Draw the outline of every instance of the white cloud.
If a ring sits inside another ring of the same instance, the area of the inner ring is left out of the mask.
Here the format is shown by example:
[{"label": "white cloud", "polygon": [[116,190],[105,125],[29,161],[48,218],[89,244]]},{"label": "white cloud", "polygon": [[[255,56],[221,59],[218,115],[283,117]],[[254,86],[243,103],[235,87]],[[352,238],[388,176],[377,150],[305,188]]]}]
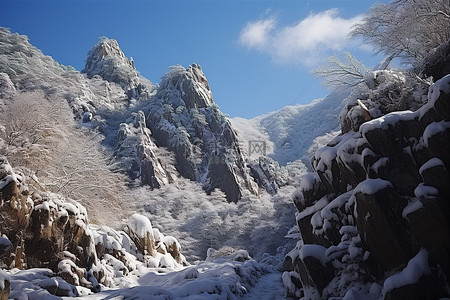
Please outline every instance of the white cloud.
[{"label": "white cloud", "polygon": [[241,33],[240,38],[240,43],[250,49],[252,48],[263,49],[268,46],[267,43],[270,38],[270,32],[275,25],[276,21],[273,17],[269,17],[269,18],[250,23],[248,23]]},{"label": "white cloud", "polygon": [[309,66],[311,66],[330,55],[332,51],[341,51],[352,43],[348,36],[352,29],[353,25],[361,21],[362,15],[347,19],[338,16],[338,9],[332,9],[320,13],[312,14],[290,26],[282,27],[277,26],[277,20],[273,17],[269,17],[263,20],[259,20],[255,22],[248,23],[241,32],[239,40],[241,44],[249,49],[255,49],[267,53],[276,61],[284,63],[300,63]]}]

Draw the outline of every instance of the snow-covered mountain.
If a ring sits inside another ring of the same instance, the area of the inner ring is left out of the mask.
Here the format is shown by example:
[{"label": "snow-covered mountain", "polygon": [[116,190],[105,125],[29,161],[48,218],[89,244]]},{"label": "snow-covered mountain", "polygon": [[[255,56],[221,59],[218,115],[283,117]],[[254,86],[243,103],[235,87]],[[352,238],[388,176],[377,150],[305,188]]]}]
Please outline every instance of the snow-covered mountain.
[{"label": "snow-covered mountain", "polygon": [[316,149],[317,137],[323,136],[339,129],[339,114],[343,106],[343,100],[348,96],[348,91],[332,92],[325,98],[316,100],[309,104],[303,105],[288,106],[276,111],[256,117],[250,120],[238,117],[231,119],[232,124],[243,144],[248,145],[253,141],[263,141],[266,145],[266,154],[283,166],[290,162],[301,160],[309,167],[309,161]]},{"label": "snow-covered mountain", "polygon": [[[85,69],[81,72],[59,64],[30,44],[25,37],[0,27],[0,299],[59,299],[64,296],[81,296],[86,299],[160,299],[280,299],[287,296],[279,290],[283,281],[288,296],[294,299],[405,299],[437,299],[450,297],[449,186],[450,75],[443,76],[450,60],[447,44],[431,53],[422,74],[391,69],[368,72],[356,87],[332,94],[308,105],[292,106],[249,120],[237,118],[230,121],[215,103],[205,74],[198,64],[171,67],[158,85],[139,76],[132,59],[127,58],[115,40],[104,38],[89,51]],[[435,83],[423,73],[441,80]]]},{"label": "snow-covered mountain", "polygon": [[[24,36],[0,28],[0,112],[1,116],[0,139],[2,166],[0,174],[1,218],[1,268],[47,268],[20,272],[1,272],[1,293],[9,283],[12,297],[43,297],[49,293],[60,296],[91,293],[110,288],[116,289],[149,284],[156,280],[140,281],[140,277],[153,272],[170,273],[166,278],[173,286],[154,291],[183,298],[206,293],[238,298],[248,292],[259,277],[274,272],[286,252],[284,236],[295,222],[289,196],[293,190],[286,178],[276,197],[266,192],[264,182],[274,182],[273,172],[259,172],[257,181],[230,123],[214,102],[206,77],[199,65],[172,67],[157,86],[139,76],[131,59],[127,59],[116,41],[102,38],[88,54],[86,66],[82,73],[58,63],[31,45]],[[206,257],[208,261],[187,269],[186,264]],[[266,263],[248,262],[249,254]],[[172,273],[185,268],[185,273]],[[216,276],[225,271],[227,276]],[[192,288],[181,287],[188,283]],[[40,244],[40,251],[33,251]]]}]

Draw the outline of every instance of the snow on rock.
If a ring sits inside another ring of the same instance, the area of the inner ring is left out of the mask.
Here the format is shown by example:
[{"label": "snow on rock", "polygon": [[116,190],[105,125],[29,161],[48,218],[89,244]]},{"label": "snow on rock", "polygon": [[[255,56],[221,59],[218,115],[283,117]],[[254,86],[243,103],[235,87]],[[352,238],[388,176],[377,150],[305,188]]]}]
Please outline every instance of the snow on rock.
[{"label": "snow on rock", "polygon": [[433,105],[438,100],[441,95],[441,93],[450,94],[450,73],[439,80],[431,86],[428,92],[429,104],[427,105]]},{"label": "snow on rock", "polygon": [[134,233],[137,237],[141,238],[145,238],[148,236],[146,235],[151,235],[152,240],[153,239],[151,221],[146,217],[135,213],[131,216],[129,218],[127,223],[128,229]]},{"label": "snow on rock", "polygon": [[423,198],[436,197],[439,195],[439,191],[436,187],[430,186],[428,186],[422,183],[420,183],[414,191],[415,196],[419,198]]},{"label": "snow on rock", "polygon": [[326,265],[327,259],[325,254],[327,249],[324,247],[319,245],[315,245],[309,244],[311,245],[304,245],[304,246],[300,248],[299,257],[303,260],[307,257],[312,257],[320,261],[320,263],[324,266]]},{"label": "snow on rock", "polygon": [[[387,70],[376,73],[368,90],[353,91],[341,115],[341,133],[316,152],[312,163],[315,172],[304,176],[300,187],[293,196],[301,240],[285,259],[285,271],[283,278],[289,295],[307,299],[327,299],[337,297],[345,299],[397,299],[406,295],[410,299],[431,299],[450,296],[446,287],[450,274],[441,265],[447,265],[450,226],[448,209],[450,153],[450,106],[450,77],[446,76],[429,88],[428,98],[424,97],[426,84],[400,72]],[[318,258],[305,261],[305,252],[322,254]],[[369,119],[358,110],[362,103],[369,112]],[[322,275],[326,269],[331,276]]]},{"label": "snow on rock", "polygon": [[120,84],[127,94],[129,99],[142,97],[147,99],[152,86],[146,86],[141,80],[135,67],[133,59],[128,60],[116,40],[103,37],[89,52],[86,61],[86,65],[82,72],[87,74],[88,77],[91,78],[96,75],[100,75],[105,80]]},{"label": "snow on rock", "polygon": [[[105,226],[89,225],[86,208],[75,201],[53,193],[46,193],[36,189],[29,198],[25,175],[17,175],[5,159],[2,159],[0,173],[13,179],[10,184],[0,187],[0,194],[2,202],[0,220],[2,234],[12,238],[0,237],[2,251],[9,251],[12,255],[2,255],[0,261],[1,268],[33,268],[48,267],[60,277],[52,280],[48,272],[14,273],[11,269],[11,295],[27,295],[31,297],[45,297],[43,295],[74,296],[100,290],[104,287],[123,287],[137,284],[138,277],[149,268],[162,272],[178,270],[187,264],[178,241],[173,237],[159,233],[157,243],[153,239],[154,230],[148,218],[137,213],[130,217],[125,231],[117,231]],[[158,252],[155,251],[159,243],[164,243],[164,247],[159,247]],[[26,284],[21,279],[27,277]]]},{"label": "snow on rock", "polygon": [[426,249],[422,248],[408,263],[406,267],[400,272],[387,278],[384,282],[383,287],[383,295],[385,295],[389,292],[400,287],[417,283],[421,276],[425,275],[430,273],[430,268],[428,263],[428,259],[429,255]]},{"label": "snow on rock", "polygon": [[186,68],[179,66],[171,67],[163,77],[156,95],[150,99],[143,110],[147,117],[147,123],[158,146],[166,147],[175,154],[175,165],[181,176],[202,183],[205,191],[209,194],[216,188],[222,190],[227,196],[228,201],[237,202],[242,196],[244,191],[249,191],[253,194],[259,194],[259,189],[250,174],[250,169],[246,166],[245,158],[237,139],[236,134],[232,128],[228,119],[213,101],[209,85],[200,65],[194,64]]},{"label": "snow on rock", "polygon": [[423,172],[428,169],[438,166],[444,166],[444,163],[439,159],[435,157],[429,160],[420,167],[419,172],[422,175]]},{"label": "snow on rock", "polygon": [[423,138],[425,146],[429,147],[430,146],[430,142],[429,142],[433,137],[449,130],[450,128],[450,122],[446,121],[441,121],[439,122],[434,122],[427,126],[424,131]]},{"label": "snow on rock", "polygon": [[[350,94],[345,100],[346,103],[339,116],[342,132],[346,133],[350,131],[358,131],[360,126],[368,121],[371,122],[379,122],[377,121],[371,121],[363,114],[368,110],[370,118],[376,119],[382,116],[393,112],[409,110],[416,111],[427,102],[427,97],[428,85],[423,81],[418,79],[413,75],[396,70],[378,70],[370,73],[370,76],[366,76],[364,84],[353,89]],[[362,104],[367,110],[361,109]]]},{"label": "snow on rock", "polygon": [[152,256],[155,254],[154,241],[152,228],[150,220],[146,217],[139,214],[135,213],[128,219],[127,226],[126,230],[130,236],[136,244],[138,248],[141,253],[148,254]]},{"label": "snow on rock", "polygon": [[162,186],[173,182],[177,176],[177,172],[171,164],[170,160],[164,161],[161,156],[162,152],[155,144],[151,137],[151,131],[146,126],[146,119],[143,111],[132,112],[126,123],[121,123],[117,135],[117,144],[114,155],[120,162],[123,167],[128,173],[132,180],[140,179],[141,183],[148,185],[153,188],[158,188]]},{"label": "snow on rock", "polygon": [[365,194],[372,195],[376,193],[381,190],[388,188],[392,188],[393,187],[391,182],[378,178],[374,179],[368,179],[362,182],[355,188],[354,192],[357,193],[359,192]]}]

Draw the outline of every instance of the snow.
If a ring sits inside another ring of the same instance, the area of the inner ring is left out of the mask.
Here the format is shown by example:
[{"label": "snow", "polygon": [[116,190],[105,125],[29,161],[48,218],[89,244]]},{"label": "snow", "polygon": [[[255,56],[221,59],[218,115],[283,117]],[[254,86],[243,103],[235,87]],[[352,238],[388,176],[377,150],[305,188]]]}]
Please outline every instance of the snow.
[{"label": "snow", "polygon": [[361,192],[361,193],[365,194],[372,195],[376,193],[381,190],[388,188],[392,188],[393,186],[392,185],[389,181],[378,178],[374,179],[367,179],[359,184],[358,185],[355,189],[355,193]]},{"label": "snow", "polygon": [[[233,127],[238,133],[238,137],[244,145],[250,140],[254,139],[265,141],[268,149],[268,155],[275,160],[282,166],[286,165],[287,163],[301,159],[305,164],[309,165],[309,160],[314,150],[318,148],[318,144],[323,144],[337,134],[339,125],[338,120],[338,116],[342,106],[342,101],[346,96],[347,91],[336,91],[324,98],[315,100],[306,105],[296,105],[288,106],[276,111],[259,116],[249,120],[241,118],[233,118],[230,120]],[[316,140],[317,137],[324,137],[320,140]]]},{"label": "snow", "polygon": [[415,199],[415,200],[411,202],[403,209],[402,213],[402,217],[406,219],[408,215],[418,210],[423,208],[423,203],[419,200],[421,199]]},{"label": "snow", "polygon": [[428,97],[430,105],[432,105],[436,102],[440,95],[441,91],[449,95],[450,91],[450,74],[448,74],[436,82],[429,88]]},{"label": "snow", "polygon": [[50,210],[50,206],[48,201],[44,201],[43,203],[35,206],[34,209],[35,210],[45,210],[49,211]]},{"label": "snow", "polygon": [[319,211],[325,207],[329,202],[329,195],[327,195],[323,197],[313,205],[304,209],[304,210],[296,214],[297,221],[298,220],[300,220],[314,213]]},{"label": "snow", "polygon": [[385,295],[392,290],[406,285],[413,284],[419,281],[420,277],[429,273],[430,269],[428,263],[428,253],[426,249],[422,248],[415,257],[410,260],[407,265],[400,273],[393,275],[389,277],[384,281],[383,288],[383,295]]},{"label": "snow", "polygon": [[260,279],[255,286],[251,289],[249,293],[242,297],[243,300],[265,300],[284,299],[286,292],[283,283],[287,281],[283,280],[282,282],[282,277],[280,273],[276,272],[275,273],[271,273],[264,276]]},{"label": "snow", "polygon": [[415,196],[419,198],[423,198],[436,197],[439,195],[439,191],[436,187],[430,186],[425,185],[424,183],[420,183],[416,188],[414,191]]},{"label": "snow", "polygon": [[423,139],[426,146],[429,147],[429,140],[434,136],[449,129],[450,129],[450,123],[444,120],[439,122],[434,122],[430,124],[426,127],[424,132],[423,135]]},{"label": "snow", "polygon": [[364,123],[360,127],[359,132],[364,136],[370,131],[379,128],[383,130],[387,130],[390,128],[394,127],[395,124],[402,121],[410,121],[418,118],[418,113],[417,113],[408,110],[404,111],[393,112]]},{"label": "snow", "polygon": [[311,257],[315,258],[320,261],[323,266],[325,266],[327,262],[327,258],[326,251],[327,253],[327,248],[323,247],[323,246],[311,244],[306,244],[308,245],[304,245],[300,248],[299,255],[301,260],[303,260],[307,257]]},{"label": "snow", "polygon": [[419,170],[419,174],[423,175],[422,174],[424,171],[437,166],[441,166],[445,168],[443,161],[436,157],[429,160],[422,165]]},{"label": "snow", "polygon": [[300,297],[300,290],[296,288],[296,287],[291,278],[295,278],[296,279],[300,282],[300,276],[297,272],[293,271],[289,272],[283,272],[282,277],[283,284],[289,294],[294,295],[294,294],[298,297]]},{"label": "snow", "polygon": [[133,233],[134,232],[138,237],[142,238],[146,238],[148,233],[152,233],[152,226],[150,220],[146,217],[142,215],[135,213],[128,219],[127,225]]},{"label": "snow", "polygon": [[0,269],[0,290],[6,289],[5,288],[5,281],[9,281],[10,283],[10,276],[4,271]]},{"label": "snow", "polygon": [[[246,249],[255,260],[260,260],[265,252],[275,256],[278,247],[286,243],[285,235],[295,224],[294,210],[290,197],[295,187],[287,186],[279,189],[278,194],[274,196],[267,194],[256,196],[244,193],[242,199],[236,203],[228,203],[221,191],[213,191],[209,196],[204,193],[200,184],[180,177],[173,184],[152,190],[145,188],[139,188],[134,191],[134,198],[140,200],[132,203],[130,210],[145,215],[159,230],[167,235],[176,237],[181,246],[182,252],[190,262],[205,259],[208,248],[218,249],[224,246]],[[268,236],[267,232],[274,233]]]},{"label": "snow", "polygon": [[[219,258],[212,261],[205,261],[189,267],[177,272],[161,273],[150,271],[140,276],[139,285],[134,287],[117,290],[112,289],[103,291],[99,293],[80,297],[80,299],[144,299],[243,299],[248,293],[249,299],[271,299],[269,298],[257,298],[270,288],[271,293],[279,295],[282,291],[282,284],[280,278],[280,274],[267,267],[252,260],[241,262]],[[262,280],[258,286],[254,284],[260,280]],[[256,293],[252,295],[252,290]]]}]

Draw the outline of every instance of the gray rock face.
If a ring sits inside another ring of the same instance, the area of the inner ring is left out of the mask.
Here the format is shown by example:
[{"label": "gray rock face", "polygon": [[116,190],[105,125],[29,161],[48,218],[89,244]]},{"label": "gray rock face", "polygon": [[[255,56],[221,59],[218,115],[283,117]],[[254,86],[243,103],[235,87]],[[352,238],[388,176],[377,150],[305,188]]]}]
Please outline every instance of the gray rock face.
[{"label": "gray rock face", "polygon": [[[315,172],[304,176],[301,189],[294,195],[294,203],[298,209],[297,220],[303,242],[291,254],[287,262],[293,265],[286,269],[296,271],[298,275],[288,272],[285,279],[303,290],[293,293],[309,299],[336,297],[358,293],[364,290],[355,288],[356,281],[362,286],[377,282],[383,284],[378,296],[387,299],[407,299],[403,295],[417,299],[433,299],[438,294],[449,298],[448,289],[450,278],[450,251],[449,244],[450,197],[449,152],[450,116],[448,108],[450,101],[450,74],[430,87],[427,104],[416,111],[394,112],[360,125],[357,132],[351,131],[338,137],[316,153],[313,163]],[[334,279],[323,282],[325,277],[311,275],[322,271],[316,260],[310,258],[310,266],[302,259],[303,247],[324,247],[323,266],[331,264]],[[411,267],[420,264],[426,265],[426,271],[416,270],[418,280],[403,280]],[[353,281],[347,279],[355,275]],[[302,283],[295,279],[297,275]]]},{"label": "gray rock face", "polygon": [[146,126],[145,114],[141,111],[136,113],[132,113],[131,117],[121,124],[118,134],[118,143],[114,156],[119,159],[132,180],[139,179],[142,184],[148,185],[153,188],[158,188],[163,185],[171,183],[177,175],[175,170],[170,166],[168,161],[162,162],[155,152],[159,150],[151,138],[151,131]]},{"label": "gray rock face", "polygon": [[117,83],[124,89],[129,98],[148,97],[148,87],[142,83],[139,77],[132,58],[128,59],[127,58],[119,46],[117,41],[113,39],[103,38],[88,52],[85,68],[81,71],[91,78],[96,75],[101,76],[104,80]]},{"label": "gray rock face", "polygon": [[197,108],[204,108],[213,104],[213,97],[206,77],[200,65],[196,64],[192,64],[187,69],[180,66],[176,66],[171,68],[168,74],[165,75],[165,79],[161,84],[160,90],[172,89],[176,89],[181,92],[181,99],[184,101],[185,105],[188,109]]},{"label": "gray rock face", "polygon": [[217,187],[226,193],[228,201],[237,202],[241,197],[244,188],[255,194],[258,193],[258,187],[251,177],[250,172],[245,163],[245,159],[239,147],[237,138],[228,120],[214,103],[208,82],[200,66],[194,64],[187,69],[180,66],[171,67],[168,73],[164,76],[157,93],[150,101],[145,110],[148,115],[147,124],[151,130],[158,146],[164,146],[175,153],[177,170],[182,176],[202,183],[205,191],[209,193]]}]

